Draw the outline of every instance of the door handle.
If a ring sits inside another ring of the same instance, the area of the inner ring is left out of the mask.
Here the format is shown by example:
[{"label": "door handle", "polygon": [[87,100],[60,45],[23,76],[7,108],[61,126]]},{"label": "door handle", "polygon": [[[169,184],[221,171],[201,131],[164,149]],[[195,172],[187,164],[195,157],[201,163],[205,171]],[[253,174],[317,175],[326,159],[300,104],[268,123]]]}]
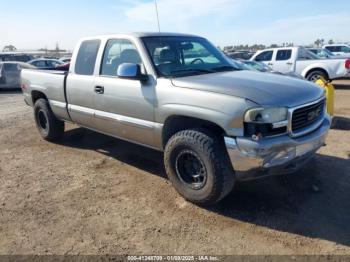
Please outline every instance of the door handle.
[{"label": "door handle", "polygon": [[95,86],[94,90],[96,92],[94,93],[100,94],[104,94],[104,87],[102,86]]},{"label": "door handle", "polygon": [[289,65],[293,65],[293,63],[292,62],[288,62],[285,64]]},{"label": "door handle", "polygon": [[272,66],[274,64],[272,63],[268,63],[269,66]]}]

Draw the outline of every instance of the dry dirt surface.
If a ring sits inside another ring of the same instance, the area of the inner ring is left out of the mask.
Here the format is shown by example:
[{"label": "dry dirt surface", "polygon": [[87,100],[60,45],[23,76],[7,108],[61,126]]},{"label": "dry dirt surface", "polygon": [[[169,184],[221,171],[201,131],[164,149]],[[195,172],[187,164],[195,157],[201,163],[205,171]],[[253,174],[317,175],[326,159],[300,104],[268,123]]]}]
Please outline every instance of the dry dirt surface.
[{"label": "dry dirt surface", "polygon": [[33,121],[32,109],[26,106],[20,93],[0,92],[0,254],[146,254],[150,255],[163,254],[197,255],[264,254],[350,254],[350,81],[338,82],[336,93],[336,123],[329,135],[327,145],[319,151],[316,158],[300,172],[290,176],[270,178],[237,184],[233,193],[220,204],[212,208],[201,208],[185,201],[177,194],[165,177],[161,153],[112,138],[69,124],[62,142],[53,144],[44,141],[40,138]]}]

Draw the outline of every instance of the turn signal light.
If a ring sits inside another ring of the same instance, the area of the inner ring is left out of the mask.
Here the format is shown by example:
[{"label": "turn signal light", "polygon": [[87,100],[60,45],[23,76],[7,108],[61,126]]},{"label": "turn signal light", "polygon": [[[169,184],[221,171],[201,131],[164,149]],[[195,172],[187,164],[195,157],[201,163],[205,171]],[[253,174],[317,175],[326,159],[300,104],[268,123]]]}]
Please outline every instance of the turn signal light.
[{"label": "turn signal light", "polygon": [[350,60],[349,59],[345,61],[345,67],[346,69],[350,69]]}]

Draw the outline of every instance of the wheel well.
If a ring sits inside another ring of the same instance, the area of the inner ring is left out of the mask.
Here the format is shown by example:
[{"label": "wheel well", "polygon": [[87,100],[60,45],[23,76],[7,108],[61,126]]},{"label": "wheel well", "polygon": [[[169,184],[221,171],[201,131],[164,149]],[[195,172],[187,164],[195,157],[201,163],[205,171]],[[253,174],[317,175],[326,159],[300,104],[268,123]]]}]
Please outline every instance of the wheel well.
[{"label": "wheel well", "polygon": [[307,78],[311,73],[316,71],[320,71],[324,73],[327,79],[325,80],[329,80],[329,76],[326,70],[325,70],[321,68],[314,68],[309,71],[307,73],[305,78]]},{"label": "wheel well", "polygon": [[45,94],[39,91],[32,91],[31,95],[33,103],[33,106],[37,100],[41,98],[48,100]]},{"label": "wheel well", "polygon": [[163,148],[167,144],[168,140],[176,133],[183,130],[194,128],[205,128],[218,135],[224,135],[225,131],[218,125],[209,121],[204,120],[196,118],[183,116],[174,116],[170,117],[165,121],[163,129],[162,136]]}]

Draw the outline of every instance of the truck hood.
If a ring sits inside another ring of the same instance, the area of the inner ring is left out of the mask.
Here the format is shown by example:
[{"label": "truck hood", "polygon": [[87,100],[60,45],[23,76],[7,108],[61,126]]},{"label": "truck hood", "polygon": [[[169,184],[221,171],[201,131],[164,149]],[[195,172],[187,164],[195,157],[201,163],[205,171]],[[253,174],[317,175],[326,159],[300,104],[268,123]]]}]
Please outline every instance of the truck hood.
[{"label": "truck hood", "polygon": [[323,89],[310,82],[290,77],[277,75],[268,73],[263,73],[246,70],[235,71],[215,73],[177,78],[173,78],[171,81],[174,86],[224,94],[248,99],[263,106],[280,106],[293,107],[314,101],[322,97],[324,93]]}]

